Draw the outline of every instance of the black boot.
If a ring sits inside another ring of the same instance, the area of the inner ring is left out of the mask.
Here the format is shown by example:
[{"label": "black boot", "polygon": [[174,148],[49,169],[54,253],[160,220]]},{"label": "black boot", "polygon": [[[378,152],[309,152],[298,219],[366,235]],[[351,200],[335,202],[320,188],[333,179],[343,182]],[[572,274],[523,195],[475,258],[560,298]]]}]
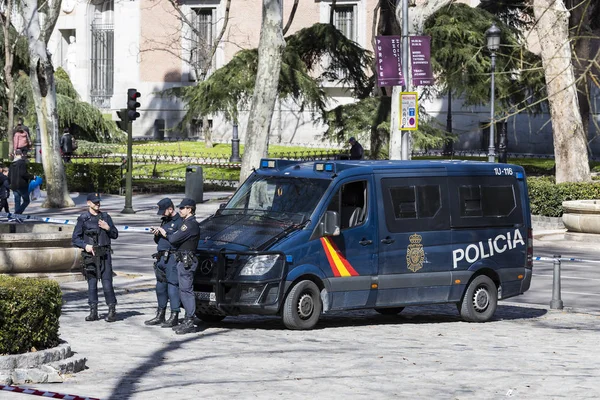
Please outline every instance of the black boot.
[{"label": "black boot", "polygon": [[158,325],[164,322],[165,320],[166,307],[164,308],[159,308],[161,307],[157,308],[156,316],[153,318],[144,322],[146,326],[147,325]]},{"label": "black boot", "polygon": [[114,304],[112,304],[107,307],[109,307],[109,311],[105,319],[106,322],[115,322],[116,320],[116,311],[115,309],[116,305]]},{"label": "black boot", "polygon": [[176,329],[175,330],[176,334],[183,334],[192,333],[196,332],[197,329],[195,325],[194,326],[193,318],[190,318],[186,317],[181,325]]},{"label": "black boot", "polygon": [[85,316],[85,321],[94,321],[98,320],[98,308],[97,304],[90,304],[90,313],[86,318]]},{"label": "black boot", "polygon": [[163,322],[161,325],[162,328],[173,327],[177,326],[179,324],[178,317],[179,312],[177,312],[171,311],[171,313],[169,319]]}]

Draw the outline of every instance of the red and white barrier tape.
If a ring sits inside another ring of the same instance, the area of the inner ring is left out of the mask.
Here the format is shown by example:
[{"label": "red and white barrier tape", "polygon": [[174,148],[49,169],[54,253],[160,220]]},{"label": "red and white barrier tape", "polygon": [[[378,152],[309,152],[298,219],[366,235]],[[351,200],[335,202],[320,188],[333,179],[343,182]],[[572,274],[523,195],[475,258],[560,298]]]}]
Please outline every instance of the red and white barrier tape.
[{"label": "red and white barrier tape", "polygon": [[6,385],[0,385],[0,391],[6,391],[34,395],[52,398],[56,399],[79,400],[101,400],[97,398],[77,396],[78,395],[63,394],[27,388],[21,388],[16,386]]}]

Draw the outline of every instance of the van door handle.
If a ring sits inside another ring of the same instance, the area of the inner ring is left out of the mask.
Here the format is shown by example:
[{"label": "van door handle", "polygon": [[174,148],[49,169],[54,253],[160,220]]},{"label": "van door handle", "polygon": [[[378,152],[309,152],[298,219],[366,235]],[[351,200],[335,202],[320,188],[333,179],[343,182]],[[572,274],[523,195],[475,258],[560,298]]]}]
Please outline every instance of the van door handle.
[{"label": "van door handle", "polygon": [[381,243],[386,244],[391,244],[395,242],[395,240],[391,238],[389,236],[381,240]]},{"label": "van door handle", "polygon": [[371,245],[373,242],[374,241],[370,240],[364,238],[358,243],[361,244],[363,246]]}]

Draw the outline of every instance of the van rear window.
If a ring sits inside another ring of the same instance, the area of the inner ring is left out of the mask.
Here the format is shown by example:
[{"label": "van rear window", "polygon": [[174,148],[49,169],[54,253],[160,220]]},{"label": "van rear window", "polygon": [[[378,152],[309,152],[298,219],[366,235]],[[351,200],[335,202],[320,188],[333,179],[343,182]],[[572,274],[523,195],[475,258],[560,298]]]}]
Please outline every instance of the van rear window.
[{"label": "van rear window", "polygon": [[450,177],[449,181],[450,197],[452,205],[451,209],[452,227],[486,227],[514,225],[523,223],[523,219],[517,182],[513,177]]}]

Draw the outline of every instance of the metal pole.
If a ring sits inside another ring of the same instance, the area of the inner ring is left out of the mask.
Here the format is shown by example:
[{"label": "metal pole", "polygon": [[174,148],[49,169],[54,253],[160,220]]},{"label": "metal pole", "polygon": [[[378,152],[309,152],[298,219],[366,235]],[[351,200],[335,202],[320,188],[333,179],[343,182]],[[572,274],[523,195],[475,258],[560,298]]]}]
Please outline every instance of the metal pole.
[{"label": "metal pole", "polygon": [[[410,91],[410,81],[408,63],[409,65],[409,34],[408,11],[408,0],[402,0],[402,73],[405,81],[404,90],[406,92]],[[410,131],[404,129],[401,133],[401,160],[409,160],[409,139]]]},{"label": "metal pole", "polygon": [[495,162],[495,142],[494,138],[495,112],[495,51],[491,51],[491,97],[490,128],[489,141],[488,158],[488,162]]},{"label": "metal pole", "polygon": [[126,183],[125,206],[121,213],[127,214],[131,214],[135,213],[132,206],[132,169],[133,165],[132,152],[132,123],[130,120],[128,123],[127,156],[127,164]]},{"label": "metal pole", "polygon": [[561,299],[561,279],[560,275],[561,261],[561,255],[553,255],[554,261],[553,265],[554,267],[553,280],[553,284],[552,299],[550,303],[550,309],[563,309],[563,302]]},{"label": "metal pole", "polygon": [[241,159],[239,155],[239,143],[240,141],[238,137],[238,127],[237,123],[234,123],[233,127],[232,144],[232,154],[229,160],[231,162],[241,162]]}]

